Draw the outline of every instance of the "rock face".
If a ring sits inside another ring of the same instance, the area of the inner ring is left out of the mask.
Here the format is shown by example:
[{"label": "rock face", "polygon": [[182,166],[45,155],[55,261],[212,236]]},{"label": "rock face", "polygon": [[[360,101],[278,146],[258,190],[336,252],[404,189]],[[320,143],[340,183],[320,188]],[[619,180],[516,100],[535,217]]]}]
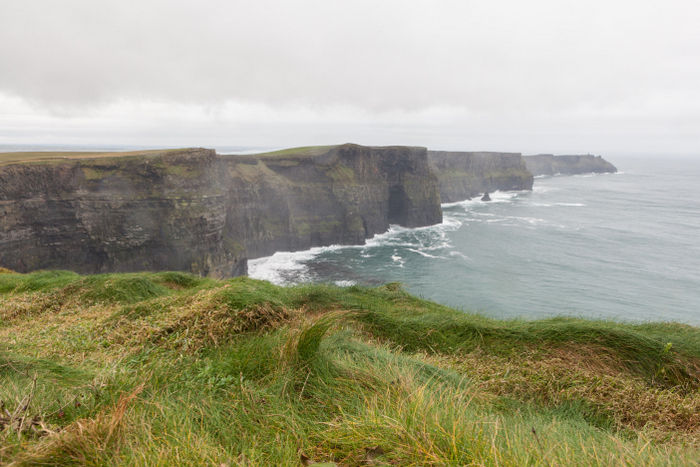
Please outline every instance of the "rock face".
[{"label": "rock face", "polygon": [[291,251],[332,244],[361,244],[373,235],[386,231],[391,222],[412,228],[442,222],[438,181],[428,166],[427,149],[404,147],[366,147],[349,145],[293,150],[255,156],[223,156],[206,149],[182,150],[130,157],[35,162],[0,166],[0,265],[20,272],[52,268],[70,269],[82,273],[123,272],[146,270],[183,270],[216,277],[236,276],[247,273],[247,260],[281,251]]},{"label": "rock face", "polygon": [[439,181],[442,202],[457,202],[472,198],[487,191],[531,190],[533,185],[533,176],[527,169],[520,153],[428,151],[428,158],[431,169],[436,173]]},{"label": "rock face", "polygon": [[527,156],[523,156],[528,169],[534,176],[563,174],[561,175],[571,175],[589,173],[613,173],[617,172],[616,167],[612,164],[605,160],[600,156],[584,155],[558,156],[543,154],[544,155]]}]

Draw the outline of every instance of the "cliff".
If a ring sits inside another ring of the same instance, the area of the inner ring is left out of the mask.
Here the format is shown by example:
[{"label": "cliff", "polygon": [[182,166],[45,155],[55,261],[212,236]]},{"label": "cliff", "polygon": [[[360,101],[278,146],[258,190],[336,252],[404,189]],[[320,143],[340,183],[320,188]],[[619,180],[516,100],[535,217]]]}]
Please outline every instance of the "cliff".
[{"label": "cliff", "polygon": [[146,270],[182,270],[218,277],[246,274],[246,259],[268,255],[281,250],[291,251],[332,244],[363,244],[366,238],[385,231],[391,222],[412,228],[442,222],[438,182],[429,169],[426,149],[403,147],[366,147],[349,145],[298,149],[254,156],[222,156],[205,149],[152,152],[122,157],[33,161],[0,165],[0,265],[19,272],[60,267],[82,273],[123,272]]},{"label": "cliff", "polygon": [[438,178],[442,202],[456,202],[472,198],[487,191],[531,190],[533,185],[533,176],[527,169],[520,153],[428,151],[428,159],[430,167]]},{"label": "cliff", "polygon": [[561,175],[571,175],[589,173],[613,173],[617,172],[617,168],[612,164],[605,160],[601,156],[583,155],[562,156],[546,155],[536,155],[534,156],[522,156],[528,168],[534,176],[563,174]]}]

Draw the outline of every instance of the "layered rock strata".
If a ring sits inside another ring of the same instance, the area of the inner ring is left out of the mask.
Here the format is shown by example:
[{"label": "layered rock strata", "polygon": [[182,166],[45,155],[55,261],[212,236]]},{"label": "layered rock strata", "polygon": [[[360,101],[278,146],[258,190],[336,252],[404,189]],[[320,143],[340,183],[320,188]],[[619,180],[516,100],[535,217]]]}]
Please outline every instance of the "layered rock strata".
[{"label": "layered rock strata", "polygon": [[430,167],[438,177],[442,202],[457,202],[473,198],[485,192],[521,190],[531,190],[533,185],[533,175],[528,171],[520,153],[427,151]]},{"label": "layered rock strata", "polygon": [[60,268],[84,273],[123,272],[147,270],[184,270],[217,277],[235,276],[247,273],[246,259],[268,255],[278,251],[291,251],[332,244],[361,244],[373,235],[386,231],[391,222],[412,228],[442,222],[438,181],[429,168],[426,149],[405,147],[365,147],[349,144],[335,147],[307,148],[253,156],[223,156],[207,149],[190,149],[135,156],[71,160],[53,160],[0,166],[0,266],[23,272],[39,269]]},{"label": "layered rock strata", "polygon": [[534,176],[549,175],[572,175],[590,173],[613,173],[617,172],[617,168],[612,164],[604,159],[600,156],[584,155],[557,156],[546,154],[531,156],[522,156],[528,168]]}]

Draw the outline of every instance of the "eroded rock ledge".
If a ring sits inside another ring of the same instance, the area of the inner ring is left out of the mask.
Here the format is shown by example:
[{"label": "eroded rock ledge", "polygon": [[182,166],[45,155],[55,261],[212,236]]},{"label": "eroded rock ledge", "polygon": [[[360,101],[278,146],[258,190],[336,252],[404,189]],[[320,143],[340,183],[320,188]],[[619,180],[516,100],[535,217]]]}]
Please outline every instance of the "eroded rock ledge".
[{"label": "eroded rock ledge", "polygon": [[149,270],[183,270],[218,277],[246,274],[247,260],[281,251],[291,251],[332,244],[361,244],[373,235],[386,231],[391,222],[412,228],[439,223],[442,219],[440,192],[437,178],[429,168],[426,148],[406,147],[366,147],[348,144],[341,146],[306,148],[252,156],[225,156],[206,149],[151,152],[146,155],[75,160],[52,160],[0,165],[0,265],[21,272],[54,268],[68,269],[83,273],[122,272]]},{"label": "eroded rock ledge", "polygon": [[564,175],[572,175],[590,173],[613,173],[617,172],[617,168],[612,164],[604,159],[600,156],[586,155],[557,156],[546,154],[531,156],[522,156],[528,169],[534,176],[559,174]]},{"label": "eroded rock ledge", "polygon": [[526,167],[520,153],[480,152],[462,152],[428,151],[428,158],[430,166],[437,176],[439,181],[441,198],[444,203],[456,202],[471,199],[486,192],[521,190],[532,190],[533,182],[533,176]]}]

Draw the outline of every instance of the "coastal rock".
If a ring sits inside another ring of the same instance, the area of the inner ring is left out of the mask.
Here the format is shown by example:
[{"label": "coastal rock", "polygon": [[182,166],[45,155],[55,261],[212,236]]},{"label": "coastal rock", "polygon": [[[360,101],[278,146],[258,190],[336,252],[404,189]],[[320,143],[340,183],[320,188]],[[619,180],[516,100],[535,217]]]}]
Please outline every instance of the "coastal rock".
[{"label": "coastal rock", "polygon": [[436,176],[428,168],[427,149],[408,147],[366,147],[349,144],[340,146],[304,148],[254,156],[227,156],[205,149],[153,152],[143,155],[74,160],[66,159],[0,165],[0,265],[22,273],[38,269],[61,268],[83,273],[124,272],[148,270],[183,270],[216,277],[238,276],[247,273],[247,260],[280,251],[292,251],[333,244],[362,244],[368,238],[387,230],[391,222],[411,228],[442,222],[439,188]]},{"label": "coastal rock", "polygon": [[535,176],[560,174],[565,175],[572,175],[590,173],[613,173],[617,172],[617,168],[612,164],[604,159],[600,156],[584,155],[558,156],[547,154],[530,156],[522,156],[525,162],[529,171]]},{"label": "coastal rock", "polygon": [[428,159],[431,168],[438,177],[442,202],[455,202],[471,199],[487,191],[531,190],[533,185],[533,176],[528,170],[520,153],[428,151]]},{"label": "coastal rock", "polygon": [[482,201],[486,202],[491,201],[491,199],[487,190],[482,197],[481,200]]}]

